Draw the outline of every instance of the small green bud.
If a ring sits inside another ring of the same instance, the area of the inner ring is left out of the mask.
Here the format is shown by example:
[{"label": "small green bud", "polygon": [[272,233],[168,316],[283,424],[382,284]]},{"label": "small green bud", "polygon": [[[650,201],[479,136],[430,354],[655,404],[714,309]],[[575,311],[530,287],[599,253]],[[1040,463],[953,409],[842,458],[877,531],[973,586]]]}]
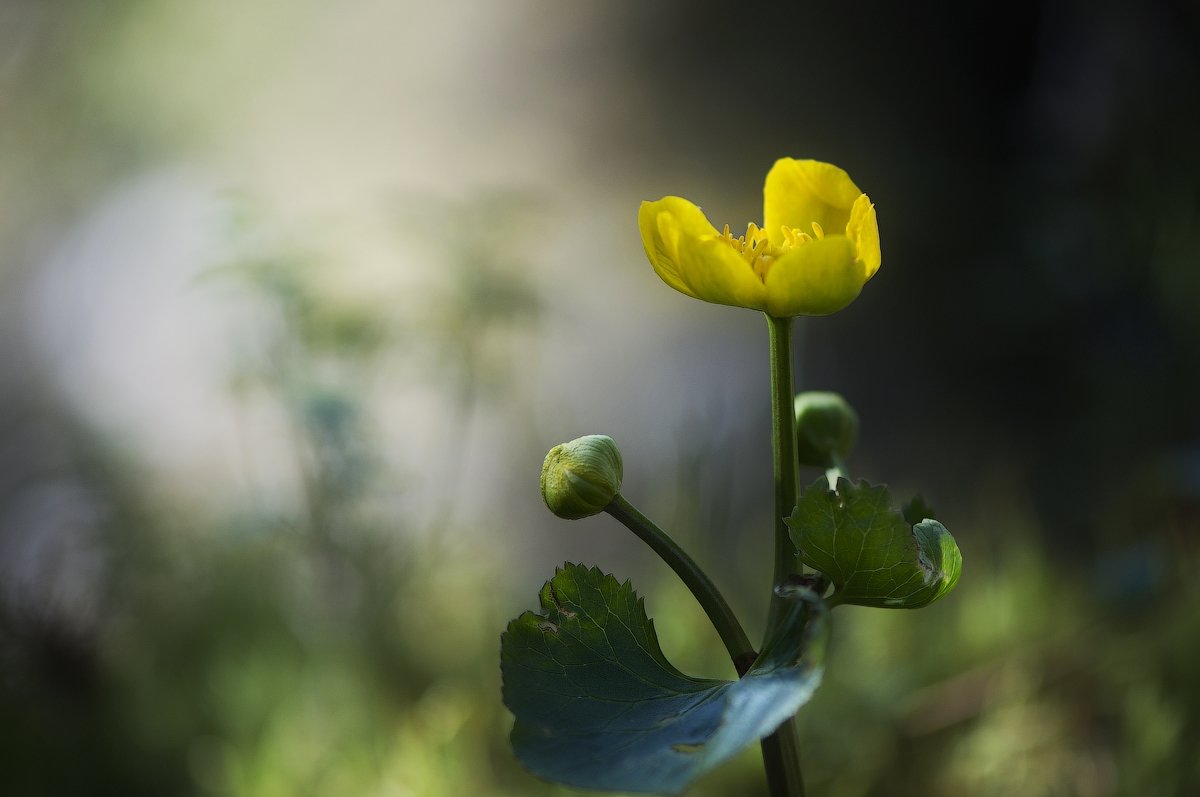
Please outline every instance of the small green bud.
[{"label": "small green bud", "polygon": [[797,454],[798,464],[825,468],[835,467],[836,460],[845,460],[853,449],[858,437],[859,423],[857,414],[841,395],[833,392],[810,391],[798,394],[793,402],[796,416]]},{"label": "small green bud", "polygon": [[619,494],[623,476],[622,456],[613,439],[605,435],[588,435],[551,448],[544,461],[541,474],[541,491],[545,503],[554,514],[565,519],[579,519],[600,513]]}]

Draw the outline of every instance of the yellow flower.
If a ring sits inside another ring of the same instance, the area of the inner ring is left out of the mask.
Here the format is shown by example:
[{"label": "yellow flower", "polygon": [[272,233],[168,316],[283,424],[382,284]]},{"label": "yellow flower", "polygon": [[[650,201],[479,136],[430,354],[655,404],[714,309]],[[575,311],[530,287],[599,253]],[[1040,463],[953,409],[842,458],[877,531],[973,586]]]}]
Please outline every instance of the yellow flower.
[{"label": "yellow flower", "polygon": [[709,302],[762,310],[775,317],[830,314],[848,305],[880,267],[881,253],[874,205],[841,168],[817,160],[778,159],[768,174],[764,185],[764,227],[749,223],[745,236],[733,237],[727,224],[719,233],[695,204],[674,195],[640,205],[639,225],[647,256],[662,280],[682,293]]}]

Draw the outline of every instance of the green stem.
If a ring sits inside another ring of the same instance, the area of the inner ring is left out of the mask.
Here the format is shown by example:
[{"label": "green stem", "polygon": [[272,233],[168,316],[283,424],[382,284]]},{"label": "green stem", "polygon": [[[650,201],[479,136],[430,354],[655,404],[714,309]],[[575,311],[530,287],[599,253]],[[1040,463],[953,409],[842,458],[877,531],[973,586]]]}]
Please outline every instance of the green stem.
[{"label": "green stem", "polygon": [[799,754],[798,736],[793,718],[789,718],[771,735],[762,739],[760,744],[767,777],[769,794],[773,797],[805,797]]},{"label": "green stem", "polygon": [[739,675],[743,675],[756,656],[753,646],[733,612],[713,582],[688,554],[663,531],[618,493],[605,510],[652,548],[679,577],[695,597],[709,618],[726,647]]},{"label": "green stem", "polygon": [[[796,567],[796,553],[785,518],[790,516],[797,503],[797,462],[794,399],[795,394],[792,373],[791,318],[778,318],[767,315],[770,337],[770,365],[774,490],[774,565],[772,586],[776,587],[785,583]],[[777,631],[780,614],[787,600],[773,591],[768,614],[766,647]]]},{"label": "green stem", "polygon": [[[773,464],[775,488],[774,515],[774,569],[764,650],[781,630],[778,625],[786,600],[774,588],[784,584],[797,566],[797,554],[784,519],[790,516],[797,502],[797,465],[793,375],[792,370],[792,319],[767,316],[770,342],[770,364]],[[774,797],[805,797],[800,763],[798,739],[793,719],[789,718],[772,734],[760,741],[770,794]]]}]

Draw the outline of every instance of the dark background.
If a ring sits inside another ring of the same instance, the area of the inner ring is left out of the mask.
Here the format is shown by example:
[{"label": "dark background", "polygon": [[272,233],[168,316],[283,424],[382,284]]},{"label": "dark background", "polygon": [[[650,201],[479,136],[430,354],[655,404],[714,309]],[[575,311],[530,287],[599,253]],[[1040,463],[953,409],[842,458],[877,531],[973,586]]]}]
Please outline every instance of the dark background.
[{"label": "dark background", "polygon": [[[809,326],[807,374],[818,383],[831,375],[873,423],[866,445],[886,473],[914,467],[952,481],[955,493],[970,489],[983,463],[1004,456],[1021,468],[1052,533],[1047,541],[1063,557],[1081,557],[1160,520],[1111,518],[1112,511],[1165,512],[1161,495],[1138,494],[1145,490],[1174,491],[1176,502],[1195,497],[1198,303],[1200,299],[1200,165],[1195,142],[1200,141],[1200,18],[1194,5],[1179,3],[867,4],[851,13],[826,6],[751,4],[734,19],[717,4],[663,6],[628,20],[635,68],[656,98],[650,125],[671,132],[674,159],[696,163],[734,139],[749,165],[804,146],[838,164],[852,158],[887,227],[887,269],[849,314]],[[1158,487],[1138,482],[1152,471]]]}]

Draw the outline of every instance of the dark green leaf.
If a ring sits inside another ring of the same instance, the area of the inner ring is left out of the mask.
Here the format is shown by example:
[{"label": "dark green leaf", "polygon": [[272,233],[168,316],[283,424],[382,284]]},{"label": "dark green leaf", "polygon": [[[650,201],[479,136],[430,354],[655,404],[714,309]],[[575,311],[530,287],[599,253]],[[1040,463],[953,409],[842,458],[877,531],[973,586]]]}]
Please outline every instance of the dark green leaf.
[{"label": "dark green leaf", "polygon": [[791,633],[780,634],[773,647],[763,652],[748,673],[737,682],[693,678],[680,673],[665,659],[643,604],[628,582],[622,583],[596,569],[567,563],[540,591],[541,613],[527,612],[511,622],[502,638],[503,701],[516,717],[511,739],[516,755],[529,770],[546,779],[581,788],[636,792],[679,793],[694,779],[773,731],[805,703],[820,682],[827,629],[823,603],[810,589],[793,589],[785,620]]},{"label": "dark green leaf", "polygon": [[831,602],[891,608],[916,608],[930,604],[953,589],[961,573],[962,556],[953,538],[940,522],[926,518],[914,524],[892,508],[887,488],[862,482],[855,486],[845,479],[838,480],[836,493],[830,489],[824,476],[804,491],[787,524],[804,563],[824,573],[836,589]]}]

